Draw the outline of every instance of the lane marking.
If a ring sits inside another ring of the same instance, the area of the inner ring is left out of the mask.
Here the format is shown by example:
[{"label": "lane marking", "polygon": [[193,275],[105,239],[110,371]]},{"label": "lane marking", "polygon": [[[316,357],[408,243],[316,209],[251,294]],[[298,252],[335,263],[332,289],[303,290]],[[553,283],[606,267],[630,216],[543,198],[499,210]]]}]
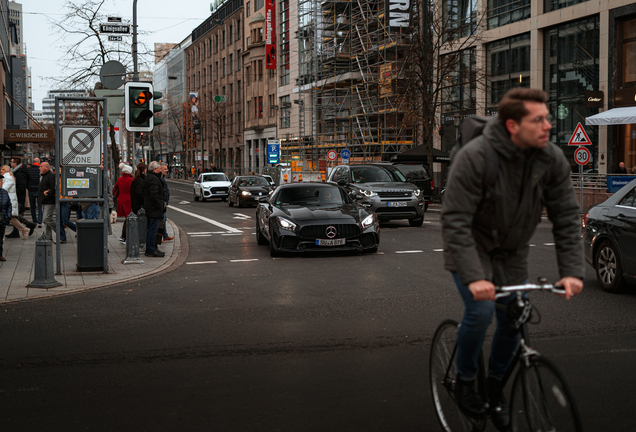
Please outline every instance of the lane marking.
[{"label": "lane marking", "polygon": [[238,260],[230,260],[230,262],[243,262],[258,261],[258,259],[242,259]]},{"label": "lane marking", "polygon": [[213,225],[215,225],[230,232],[237,233],[241,233],[241,231],[237,229],[221,223],[216,221],[194,213],[170,205],[167,207],[182,213],[183,213],[192,217],[197,218]]},{"label": "lane marking", "polygon": [[549,246],[553,246],[556,244],[554,243],[545,243],[542,245]]},{"label": "lane marking", "polygon": [[239,213],[232,213],[235,215],[234,219],[245,219],[243,220],[251,219],[251,216],[246,215]]},{"label": "lane marking", "polygon": [[421,250],[413,250],[409,251],[397,251],[394,253],[400,254],[417,253],[423,253],[423,251]]},{"label": "lane marking", "polygon": [[187,201],[180,201],[179,204],[181,205],[188,204],[191,202]]},{"label": "lane marking", "polygon": [[537,246],[535,244],[531,244],[528,246],[532,247]]},{"label": "lane marking", "polygon": [[209,234],[201,234],[197,235],[193,235],[190,237],[210,237],[213,235]]},{"label": "lane marking", "polygon": [[187,265],[191,265],[208,264],[215,264],[218,262],[216,261],[205,261],[201,262],[186,262]]},{"label": "lane marking", "polygon": [[433,249],[433,251],[438,252],[442,252],[445,250],[443,249]]},{"label": "lane marking", "polygon": [[234,236],[243,235],[243,233],[241,232],[237,233],[227,233],[221,235],[223,236]]}]

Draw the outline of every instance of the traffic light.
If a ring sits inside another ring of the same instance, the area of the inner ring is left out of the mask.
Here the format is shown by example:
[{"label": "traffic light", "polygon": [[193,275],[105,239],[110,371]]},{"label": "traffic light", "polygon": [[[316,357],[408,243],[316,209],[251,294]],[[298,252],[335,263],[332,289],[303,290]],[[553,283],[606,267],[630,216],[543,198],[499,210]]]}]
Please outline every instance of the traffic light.
[{"label": "traffic light", "polygon": [[152,131],[155,123],[153,118],[154,114],[152,101],[153,95],[153,87],[151,83],[129,82],[125,84],[125,112],[126,130],[134,132],[148,132]]},{"label": "traffic light", "polygon": [[[153,101],[157,101],[157,100],[162,98],[163,95],[162,92],[157,91],[153,91]],[[156,113],[162,111],[163,109],[162,105],[158,104],[153,104],[153,113]],[[163,119],[158,117],[153,117],[154,125],[155,126],[159,125],[163,123]]]}]

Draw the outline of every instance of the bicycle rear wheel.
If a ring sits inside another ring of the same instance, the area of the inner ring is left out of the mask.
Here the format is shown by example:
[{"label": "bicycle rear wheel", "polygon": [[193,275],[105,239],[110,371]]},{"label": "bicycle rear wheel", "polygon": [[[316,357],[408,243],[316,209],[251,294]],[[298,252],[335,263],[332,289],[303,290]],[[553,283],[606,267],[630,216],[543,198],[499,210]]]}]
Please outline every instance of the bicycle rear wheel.
[{"label": "bicycle rear wheel", "polygon": [[458,322],[453,320],[446,320],[440,324],[435,333],[431,347],[429,363],[429,375],[435,410],[443,430],[447,432],[459,432],[480,431],[484,429],[486,423],[484,419],[478,420],[472,419],[464,415],[455,402],[454,391],[456,380],[455,364],[456,356],[456,345]]},{"label": "bicycle rear wheel", "polygon": [[521,365],[513,383],[511,402],[511,423],[512,431],[519,432],[523,431],[540,432],[581,431],[582,427],[580,417],[572,395],[562,375],[550,360],[540,356],[535,356],[530,359],[529,366]]}]

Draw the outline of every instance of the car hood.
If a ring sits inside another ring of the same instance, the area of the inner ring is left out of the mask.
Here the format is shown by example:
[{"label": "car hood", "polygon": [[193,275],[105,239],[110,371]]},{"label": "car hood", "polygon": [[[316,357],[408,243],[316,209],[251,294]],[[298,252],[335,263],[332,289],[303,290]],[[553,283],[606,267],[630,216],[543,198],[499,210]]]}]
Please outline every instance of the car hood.
[{"label": "car hood", "polygon": [[242,186],[238,188],[242,191],[245,190],[255,195],[257,195],[260,193],[266,197],[269,193],[271,189],[270,187],[258,186],[252,186],[250,187]]},{"label": "car hood", "polygon": [[367,183],[360,183],[354,184],[361,188],[365,188],[385,190],[394,190],[398,189],[403,190],[411,190],[415,189],[415,186],[409,183],[403,182],[371,182]]},{"label": "car hood", "polygon": [[314,223],[346,223],[359,222],[361,217],[369,214],[354,204],[349,204],[335,207],[321,207],[287,206],[279,209],[293,221],[301,223],[305,222]]},{"label": "car hood", "polygon": [[201,182],[201,185],[205,187],[229,187],[231,183],[232,182],[226,181],[208,181],[204,182]]}]

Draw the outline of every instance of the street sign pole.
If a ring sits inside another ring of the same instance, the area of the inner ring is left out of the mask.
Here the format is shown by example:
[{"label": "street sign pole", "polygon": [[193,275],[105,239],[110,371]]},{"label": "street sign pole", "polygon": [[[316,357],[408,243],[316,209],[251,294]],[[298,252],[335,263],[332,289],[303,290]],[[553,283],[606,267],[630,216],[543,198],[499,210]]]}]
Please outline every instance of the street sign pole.
[{"label": "street sign pole", "polygon": [[137,45],[137,0],[133,0],[133,37],[132,44],[133,70],[133,82],[139,82],[138,67],[138,61],[137,54],[138,56]]},{"label": "street sign pole", "polygon": [[580,209],[580,213],[583,213],[583,165],[579,165],[579,195]]}]

